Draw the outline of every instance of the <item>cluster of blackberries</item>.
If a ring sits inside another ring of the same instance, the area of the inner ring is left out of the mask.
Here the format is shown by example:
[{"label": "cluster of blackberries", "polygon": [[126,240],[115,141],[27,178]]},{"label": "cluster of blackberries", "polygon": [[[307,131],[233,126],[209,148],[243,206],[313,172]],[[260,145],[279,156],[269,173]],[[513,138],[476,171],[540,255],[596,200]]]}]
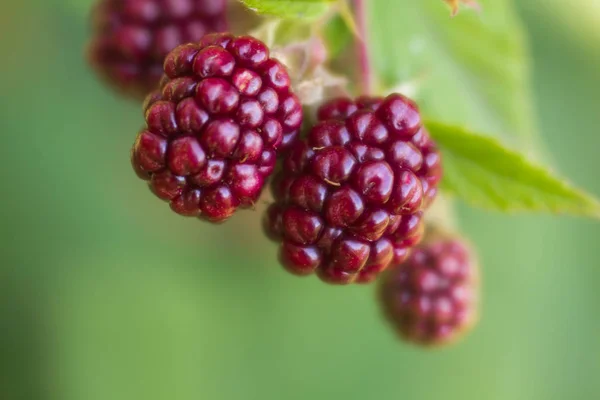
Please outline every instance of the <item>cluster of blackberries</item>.
[{"label": "cluster of blackberries", "polygon": [[449,340],[473,320],[472,272],[466,250],[454,241],[434,243],[416,248],[424,235],[424,213],[435,197],[442,174],[440,153],[423,125],[416,103],[398,93],[382,97],[335,98],[318,109],[317,122],[300,136],[304,113],[285,66],[271,55],[267,46],[256,38],[220,32],[226,29],[225,0],[101,0],[93,15],[95,35],[88,50],[91,62],[100,75],[121,91],[135,96],[144,95],[145,126],[138,134],[131,152],[131,161],[136,174],[145,181],[156,196],[168,202],[175,213],[221,223],[239,208],[253,207],[280,159],[280,167],[270,181],[274,200],[264,215],[265,234],[280,244],[280,260],[286,269],[296,275],[316,274],[323,281],[335,284],[372,282],[386,267],[395,266],[384,278],[381,292],[385,311],[404,337],[417,343],[432,344]]}]

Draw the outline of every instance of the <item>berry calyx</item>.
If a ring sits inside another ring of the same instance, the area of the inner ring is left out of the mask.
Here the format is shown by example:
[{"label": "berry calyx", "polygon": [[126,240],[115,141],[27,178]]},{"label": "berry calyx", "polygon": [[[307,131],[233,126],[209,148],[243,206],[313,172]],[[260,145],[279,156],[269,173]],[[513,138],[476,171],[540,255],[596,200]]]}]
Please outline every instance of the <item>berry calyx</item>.
[{"label": "berry calyx", "polygon": [[334,284],[365,283],[370,282],[391,263],[401,263],[407,256],[410,249],[420,241],[423,231],[423,213],[435,196],[442,171],[440,155],[435,145],[422,125],[417,106],[409,99],[399,94],[392,94],[385,98],[360,97],[355,100],[344,98],[332,100],[321,106],[318,112],[319,121],[309,132],[307,138],[296,143],[285,157],[282,170],[274,177],[272,188],[275,201],[265,214],[265,229],[269,237],[281,242],[280,259],[286,270],[298,275],[317,274],[323,281]]},{"label": "berry calyx", "polygon": [[438,346],[448,344],[460,338],[472,328],[477,318],[479,279],[478,268],[473,254],[462,240],[452,237],[438,237],[427,241],[414,250],[406,261],[389,269],[382,277],[379,294],[382,309],[388,320],[403,339],[416,344],[426,346]]},{"label": "berry calyx", "polygon": [[227,0],[99,0],[92,13],[93,35],[88,48],[88,58],[91,65],[104,80],[120,92],[136,98],[143,98],[152,90],[156,88],[163,73],[163,62],[167,54],[180,44],[197,41],[209,33],[225,31],[227,27],[226,12]]},{"label": "berry calyx", "polygon": [[291,90],[288,74],[282,63],[270,57],[267,45],[252,37],[221,33],[204,36],[199,42],[178,46],[165,58],[164,74],[159,91],[149,94],[144,105],[146,126],[139,134],[132,150],[132,164],[138,176],[148,181],[151,189],[158,197],[169,202],[173,211],[186,216],[195,216],[214,222],[224,221],[238,209],[252,207],[261,193],[265,181],[275,167],[277,152],[296,139],[303,117],[301,103]]}]

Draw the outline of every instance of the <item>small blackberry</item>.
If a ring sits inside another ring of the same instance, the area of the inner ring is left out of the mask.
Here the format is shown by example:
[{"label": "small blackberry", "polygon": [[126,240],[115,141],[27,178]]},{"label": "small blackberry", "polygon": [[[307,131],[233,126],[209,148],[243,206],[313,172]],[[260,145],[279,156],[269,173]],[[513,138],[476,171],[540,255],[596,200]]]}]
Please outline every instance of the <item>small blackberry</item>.
[{"label": "small blackberry", "polygon": [[208,33],[224,31],[227,27],[226,18],[226,0],[99,0],[92,13],[93,37],[88,48],[88,56],[90,64],[104,80],[121,92],[134,97],[142,98],[157,87],[163,72],[162,67],[166,55],[178,45],[199,40]]},{"label": "small blackberry", "polygon": [[204,36],[199,43],[180,45],[167,56],[164,65],[165,76],[158,92],[151,93],[144,102],[146,126],[139,134],[132,150],[132,164],[139,177],[149,181],[150,188],[160,198],[170,202],[171,208],[181,215],[196,216],[215,222],[226,220],[238,207],[251,207],[259,197],[265,180],[273,171],[278,151],[297,136],[303,117],[302,108],[298,98],[291,91],[289,77],[285,67],[277,60],[269,57],[269,51],[265,44],[252,37],[220,33]]},{"label": "small blackberry", "polygon": [[447,344],[459,338],[472,327],[477,317],[477,306],[479,277],[476,262],[466,245],[457,238],[438,237],[427,241],[414,250],[405,262],[388,270],[381,279],[380,294],[381,305],[385,315],[401,337],[408,341],[421,345],[434,346]]},{"label": "small blackberry", "polygon": [[266,213],[265,226],[268,236],[282,243],[280,255],[283,266],[294,274],[305,275],[315,272],[324,281],[337,284],[370,282],[391,263],[400,263],[407,257],[410,248],[420,241],[423,230],[423,212],[436,195],[441,173],[440,154],[422,125],[418,109],[412,101],[399,94],[392,94],[385,98],[334,99],[320,107],[318,114],[320,121],[309,131],[307,139],[296,142],[287,155],[282,168],[273,181],[273,193],[275,200]]}]

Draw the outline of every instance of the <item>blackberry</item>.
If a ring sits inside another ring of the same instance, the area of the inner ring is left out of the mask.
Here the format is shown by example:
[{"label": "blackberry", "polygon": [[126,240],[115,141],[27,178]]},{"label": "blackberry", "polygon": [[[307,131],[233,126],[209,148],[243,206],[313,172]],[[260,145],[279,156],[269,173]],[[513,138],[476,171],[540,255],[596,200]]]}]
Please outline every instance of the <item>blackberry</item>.
[{"label": "blackberry", "polygon": [[196,216],[215,222],[226,220],[238,207],[245,208],[253,206],[260,194],[265,180],[274,169],[278,150],[297,136],[303,117],[300,101],[291,91],[289,77],[285,67],[277,60],[269,57],[269,50],[263,42],[249,36],[236,36],[226,33],[205,35],[199,43],[180,45],[167,56],[164,65],[165,76],[161,83],[159,91],[149,94],[144,104],[146,127],[139,134],[132,150],[132,164],[138,176],[149,181],[150,188],[159,198],[169,201],[172,209],[181,215]]},{"label": "blackberry", "polygon": [[401,263],[407,256],[410,248],[420,241],[423,231],[423,212],[436,195],[441,173],[440,153],[422,125],[417,106],[409,99],[399,94],[392,94],[385,98],[360,97],[354,101],[346,98],[333,100],[321,106],[318,112],[319,121],[310,131],[307,138],[294,144],[284,160],[283,168],[275,177],[272,188],[275,201],[265,215],[265,228],[269,237],[282,242],[280,254],[281,261],[285,268],[297,275],[316,274],[327,283],[341,284],[370,282],[391,263]]},{"label": "blackberry", "polygon": [[447,344],[459,338],[472,327],[477,317],[478,279],[479,279],[477,266],[467,246],[459,239],[441,237],[428,241],[414,250],[405,262],[386,271],[381,281],[380,292],[381,305],[385,315],[401,337],[416,344],[427,346],[434,346]]},{"label": "blackberry", "polygon": [[90,64],[105,81],[121,92],[134,97],[142,98],[157,87],[162,75],[162,65],[167,54],[178,45],[200,40],[205,34],[227,30],[226,11],[227,0],[99,0],[92,13],[93,37],[88,48],[88,56]]}]

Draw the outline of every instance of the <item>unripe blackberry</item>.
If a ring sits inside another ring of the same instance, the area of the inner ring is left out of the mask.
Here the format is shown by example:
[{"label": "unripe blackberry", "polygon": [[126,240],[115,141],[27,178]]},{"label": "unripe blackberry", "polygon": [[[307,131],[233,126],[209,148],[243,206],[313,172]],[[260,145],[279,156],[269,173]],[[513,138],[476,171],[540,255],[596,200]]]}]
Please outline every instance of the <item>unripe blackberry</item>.
[{"label": "unripe blackberry", "polygon": [[226,0],[100,0],[92,12],[93,36],[88,49],[88,58],[92,66],[105,81],[122,93],[135,97],[142,98],[157,87],[163,72],[162,68],[165,57],[173,49],[180,44],[199,41],[206,34],[226,30]]},{"label": "unripe blackberry", "polygon": [[427,241],[412,251],[408,259],[403,263],[388,269],[382,278],[379,293],[382,308],[386,317],[401,337],[408,341],[425,346],[436,346],[450,343],[464,335],[474,324],[477,318],[479,279],[477,264],[467,245],[457,238],[438,237]]},{"label": "unripe blackberry", "polygon": [[265,226],[268,236],[282,242],[280,256],[283,266],[294,274],[306,275],[316,272],[321,279],[329,283],[340,284],[370,282],[391,263],[400,263],[407,257],[410,248],[420,241],[423,230],[423,212],[435,196],[441,175],[440,154],[422,125],[418,109],[412,101],[397,93],[384,98],[335,99],[323,105],[318,112],[320,121],[310,131],[306,139],[298,142],[292,147],[273,183],[274,203],[266,213]]},{"label": "unripe blackberry", "polygon": [[285,143],[296,137],[303,118],[302,108],[298,99],[291,91],[289,77],[285,67],[277,60],[269,57],[269,51],[265,44],[253,37],[221,33],[204,36],[199,43],[178,46],[166,58],[164,65],[165,77],[161,82],[160,90],[148,96],[145,103],[146,128],[139,133],[132,152],[132,163],[138,176],[149,181],[150,188],[160,198],[170,202],[171,208],[179,214],[198,217],[215,222],[226,220],[238,207],[246,208],[253,206],[260,194],[265,181],[274,169],[277,152]]}]

